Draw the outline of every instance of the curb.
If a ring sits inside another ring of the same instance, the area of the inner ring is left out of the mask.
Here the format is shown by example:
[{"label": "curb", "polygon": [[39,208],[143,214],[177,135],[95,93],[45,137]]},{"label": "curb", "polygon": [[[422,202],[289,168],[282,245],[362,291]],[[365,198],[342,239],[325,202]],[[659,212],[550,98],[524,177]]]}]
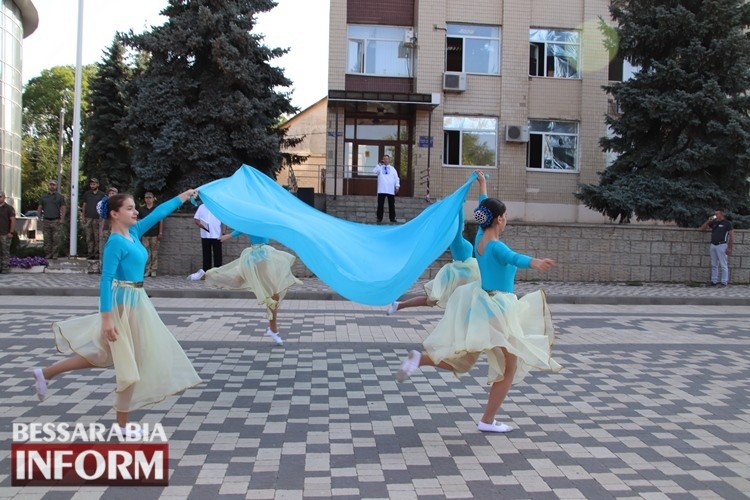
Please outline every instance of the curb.
[{"label": "curb", "polygon": [[[696,297],[652,296],[584,295],[556,295],[548,291],[547,301],[551,304],[622,305],[671,305],[682,306],[691,305],[714,306],[750,306],[750,297]],[[99,295],[99,291],[95,288],[31,287],[27,288],[19,287],[2,287],[0,291],[0,296],[7,295],[18,296],[95,297]],[[153,298],[249,298],[252,294],[246,291],[213,290],[163,289],[148,289],[149,296]],[[286,295],[286,299],[295,300],[343,301],[347,299],[338,294],[330,291],[292,291]],[[417,296],[414,294],[405,294],[401,300],[407,299]]]}]

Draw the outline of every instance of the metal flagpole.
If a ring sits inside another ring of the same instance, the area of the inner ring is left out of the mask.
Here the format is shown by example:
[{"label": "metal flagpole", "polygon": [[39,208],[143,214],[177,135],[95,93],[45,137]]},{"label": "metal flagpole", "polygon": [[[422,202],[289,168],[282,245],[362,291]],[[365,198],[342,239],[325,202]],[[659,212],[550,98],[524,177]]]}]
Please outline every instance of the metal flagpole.
[{"label": "metal flagpole", "polygon": [[78,7],[77,46],[75,76],[74,99],[73,132],[73,145],[71,163],[71,177],[70,186],[71,192],[69,209],[70,213],[70,257],[77,257],[78,213],[79,162],[80,142],[81,100],[82,86],[82,58],[83,12],[84,0],[79,0]]}]

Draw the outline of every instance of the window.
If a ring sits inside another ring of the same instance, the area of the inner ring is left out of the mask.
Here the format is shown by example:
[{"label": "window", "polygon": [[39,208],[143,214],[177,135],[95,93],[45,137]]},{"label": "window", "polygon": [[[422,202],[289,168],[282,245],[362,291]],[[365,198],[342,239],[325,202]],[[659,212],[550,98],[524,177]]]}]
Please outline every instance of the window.
[{"label": "window", "polygon": [[499,74],[500,62],[500,27],[469,25],[447,24],[446,61],[446,71],[482,74]]},{"label": "window", "polygon": [[356,25],[349,25],[348,33],[347,73],[382,76],[411,77],[411,66],[412,48],[404,46],[405,35],[410,28],[398,27]]},{"label": "window", "polygon": [[578,123],[574,122],[548,121],[541,121],[531,120],[529,123],[528,168],[574,171],[578,170],[577,166],[578,148]]},{"label": "window", "polygon": [[444,146],[443,161],[445,166],[478,167],[495,167],[497,152],[497,118],[445,116],[444,121]]},{"label": "window", "polygon": [[631,79],[640,68],[634,66],[628,61],[621,56],[616,55],[610,56],[611,58],[608,68],[608,81],[617,81],[622,82]]},{"label": "window", "polygon": [[537,29],[530,29],[530,47],[529,74],[533,76],[574,79],[580,78],[579,68],[580,46],[580,34],[576,31],[572,31]]}]

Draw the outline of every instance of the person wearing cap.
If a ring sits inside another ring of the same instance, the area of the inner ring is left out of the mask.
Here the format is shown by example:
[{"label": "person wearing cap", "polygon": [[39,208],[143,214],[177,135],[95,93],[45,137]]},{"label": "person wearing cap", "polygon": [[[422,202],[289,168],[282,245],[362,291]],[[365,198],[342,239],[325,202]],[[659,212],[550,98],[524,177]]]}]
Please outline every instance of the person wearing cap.
[{"label": "person wearing cap", "polygon": [[99,226],[101,221],[96,206],[105,196],[104,192],[100,191],[98,179],[92,177],[89,181],[90,190],[85,192],[82,197],[82,209],[81,222],[87,245],[87,257],[92,260],[99,258]]},{"label": "person wearing cap", "polygon": [[63,222],[66,215],[66,205],[64,197],[58,191],[57,181],[53,179],[48,182],[48,193],[42,195],[37,208],[38,215],[42,225],[45,257],[48,259],[55,259],[63,253],[62,245],[63,243]]},{"label": "person wearing cap", "polygon": [[16,222],[16,213],[14,207],[6,203],[6,197],[4,192],[0,192],[0,273],[9,272],[10,246]]},{"label": "person wearing cap", "polygon": [[[156,277],[158,269],[158,253],[160,241],[163,235],[164,221],[160,220],[161,221],[143,234],[141,241],[148,253],[145,272],[145,276],[152,277]],[[143,219],[152,213],[156,207],[155,203],[156,199],[153,193],[149,191],[144,194],[144,203],[146,204],[138,209],[138,218]]]}]

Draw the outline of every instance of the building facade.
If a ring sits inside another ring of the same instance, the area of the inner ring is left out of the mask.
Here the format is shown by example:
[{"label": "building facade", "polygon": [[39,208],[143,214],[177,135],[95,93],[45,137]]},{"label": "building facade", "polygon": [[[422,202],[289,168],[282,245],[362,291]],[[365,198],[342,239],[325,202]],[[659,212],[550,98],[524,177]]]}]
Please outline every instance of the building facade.
[{"label": "building facade", "polygon": [[18,211],[20,207],[21,184],[22,118],[22,95],[23,91],[22,70],[22,49],[23,39],[35,31],[38,25],[38,14],[31,0],[2,0],[2,15],[0,15],[0,185],[0,191],[4,191],[7,197],[6,202],[12,205]]},{"label": "building facade", "polygon": [[606,222],[605,217],[582,206],[574,197],[578,184],[596,182],[608,159],[598,142],[607,133],[605,114],[614,111],[602,86],[622,76],[622,65],[612,64],[598,22],[609,17],[607,0],[385,0],[375,3],[364,0],[331,0],[326,164],[326,193],[340,195],[375,195],[376,181],[371,169],[385,153],[390,155],[401,176],[400,196],[440,198],[455,190],[477,167],[490,174],[489,193],[507,202],[511,220],[550,222]]},{"label": "building facade", "polygon": [[311,189],[315,192],[321,193],[325,191],[326,151],[326,133],[327,99],[325,97],[300,112],[281,125],[281,127],[287,130],[287,137],[301,140],[296,146],[283,148],[281,152],[287,155],[295,155],[307,158],[302,164],[294,165],[290,169],[288,163],[277,178],[278,183],[291,189],[306,188]]}]

